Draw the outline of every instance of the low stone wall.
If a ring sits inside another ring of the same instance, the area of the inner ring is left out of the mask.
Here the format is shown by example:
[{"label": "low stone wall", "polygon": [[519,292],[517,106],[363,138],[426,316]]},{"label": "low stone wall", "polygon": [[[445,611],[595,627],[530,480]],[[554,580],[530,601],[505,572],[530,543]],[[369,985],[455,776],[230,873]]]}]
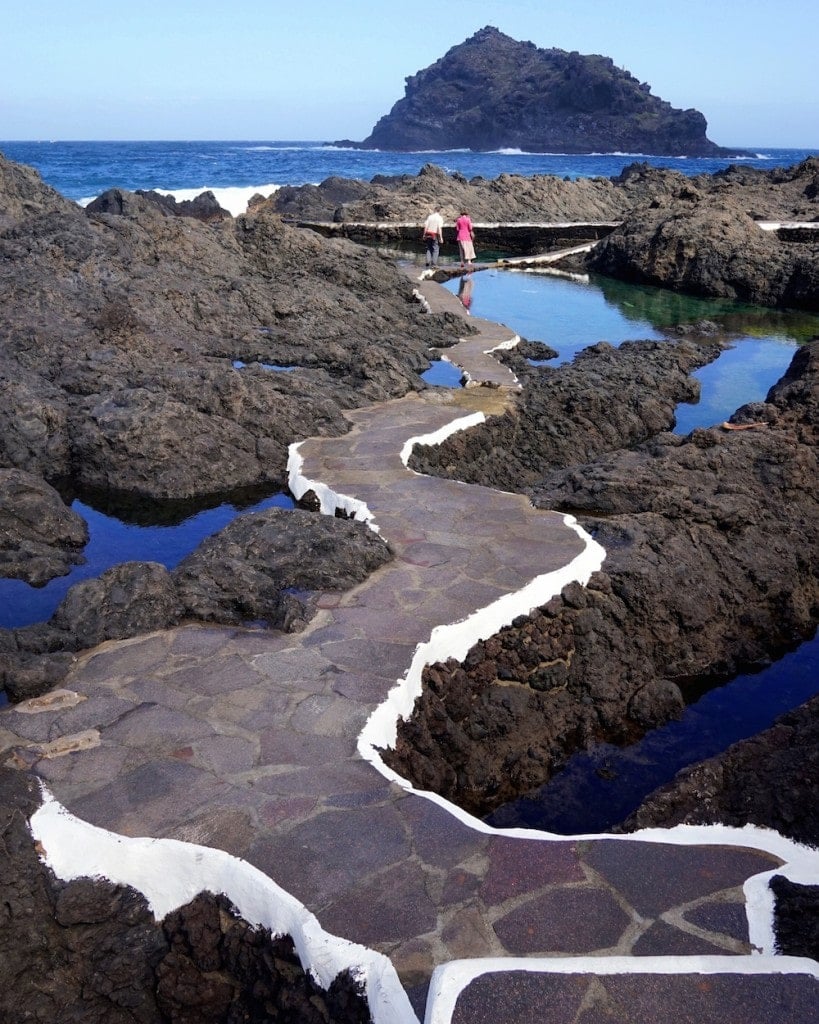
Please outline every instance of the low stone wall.
[{"label": "low stone wall", "polygon": [[[559,249],[603,238],[618,226],[617,222],[590,222],[582,223],[505,224],[475,223],[476,247],[478,251],[488,249],[527,255],[552,249]],[[311,229],[327,237],[344,237],[359,242],[412,242],[421,244],[422,225],[416,223],[300,222],[297,226]],[[444,226],[444,245],[456,245],[455,227]]]}]

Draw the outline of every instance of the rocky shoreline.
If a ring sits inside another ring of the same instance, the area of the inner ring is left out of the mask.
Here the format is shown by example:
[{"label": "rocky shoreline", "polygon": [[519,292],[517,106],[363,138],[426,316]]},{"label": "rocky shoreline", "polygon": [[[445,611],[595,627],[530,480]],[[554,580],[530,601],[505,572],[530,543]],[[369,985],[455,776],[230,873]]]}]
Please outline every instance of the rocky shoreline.
[{"label": "rocky shoreline", "polygon": [[[520,351],[507,356],[524,387],[516,412],[414,454],[413,468],[527,493],[538,506],[573,513],[609,552],[603,571],[475,647],[463,662],[428,667],[424,696],[388,758],[402,775],[479,813],[538,784],[573,750],[606,737],[625,741],[678,713],[693,680],[724,677],[774,656],[813,632],[819,618],[816,435],[819,400],[819,340],[805,346],[766,401],[738,410],[729,429],[697,430],[685,439],[670,434],[674,404],[695,394],[690,370],[714,358],[726,341],[704,325],[675,340],[595,347],[557,371],[530,368]],[[179,212],[149,196],[116,192],[86,213],[41,184],[35,173],[0,160],[0,243],[3,295],[0,364],[0,549],[4,574],[41,583],[79,558],[85,535],[53,486],[63,481],[145,499],[203,497],[236,486],[284,484],[288,445],[301,437],[345,431],[343,411],[420,389],[431,351],[464,333],[463,323],[451,314],[424,314],[408,279],[386,258],[345,241],[330,241],[282,222],[317,195],[331,208],[330,187],[255,203],[244,218],[223,218],[207,203]],[[188,620],[234,623],[260,617],[278,628],[298,628],[312,613],[309,590],[344,589],[390,556],[386,546],[359,524],[298,511],[239,521],[169,574],[153,563],[122,566],[73,590],[50,624],[0,632],[0,678],[15,701],[47,690],[61,680],[77,650]],[[675,223],[692,204],[699,212],[685,222],[691,239],[714,202],[740,204],[740,227],[727,252],[711,245],[713,281],[755,280],[742,294],[816,309],[815,243],[775,243],[792,254],[775,266],[775,290],[749,251],[742,276],[733,274],[759,218],[817,219],[816,160],[786,172],[725,174],[693,185],[675,175],[637,167],[611,183],[532,182],[528,199],[519,180],[466,182],[429,168],[415,180],[373,184],[393,201],[389,216],[413,217],[448,185],[447,203],[495,198],[493,209],[542,210],[544,188],[566,196],[566,211],[604,211],[628,224],[632,209],[658,210]],[[736,770],[729,790],[711,768],[713,817],[755,792],[760,750],[775,751],[784,734],[779,725]],[[774,800],[764,822],[804,842],[819,844],[816,817],[789,814]],[[813,706],[784,724],[789,746],[813,744]],[[771,758],[768,791],[796,791],[793,760]],[[689,267],[694,261],[669,260],[663,272],[683,287],[704,287]],[[685,256],[685,244],[655,226],[653,237]],[[381,201],[368,196],[343,209],[357,217]],[[659,801],[650,821],[658,824],[673,801]],[[612,255],[611,273],[630,274]],[[279,373],[271,366],[299,366],[299,373]],[[623,262],[638,250],[622,246]]]}]

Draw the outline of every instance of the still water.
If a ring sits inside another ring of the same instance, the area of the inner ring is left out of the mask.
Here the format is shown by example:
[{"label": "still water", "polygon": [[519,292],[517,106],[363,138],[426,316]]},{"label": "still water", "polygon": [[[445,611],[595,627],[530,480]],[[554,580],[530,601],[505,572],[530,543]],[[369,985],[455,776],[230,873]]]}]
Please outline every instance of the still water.
[{"label": "still water", "polygon": [[[706,427],[723,422],[742,404],[765,399],[768,389],[784,374],[798,345],[819,334],[819,316],[798,312],[776,311],[724,300],[699,299],[656,288],[628,285],[601,277],[592,277],[586,282],[542,273],[487,270],[472,274],[469,313],[502,322],[528,340],[545,342],[560,354],[542,365],[552,367],[571,361],[579,351],[602,340],[616,346],[627,340],[662,340],[676,326],[710,319],[732,337],[732,347],[693,374],[701,383],[701,397],[696,405],[678,405],[675,432],[686,434],[696,427]],[[451,280],[446,286],[457,295],[460,282]]]}]

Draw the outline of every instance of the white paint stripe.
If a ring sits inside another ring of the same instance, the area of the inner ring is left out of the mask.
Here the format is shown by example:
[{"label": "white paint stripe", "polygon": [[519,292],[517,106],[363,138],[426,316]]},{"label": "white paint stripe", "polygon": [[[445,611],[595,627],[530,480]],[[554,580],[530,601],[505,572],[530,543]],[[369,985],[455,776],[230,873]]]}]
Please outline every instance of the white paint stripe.
[{"label": "white paint stripe", "polygon": [[814,960],[795,957],[723,956],[571,957],[535,960],[520,958],[488,958],[454,961],[436,968],[432,976],[424,1024],[448,1024],[462,991],[477,978],[488,973],[519,971],[535,973],[612,975],[623,974],[683,975],[731,974],[738,975],[804,974],[819,979],[819,966]]},{"label": "white paint stripe", "polygon": [[302,442],[290,444],[289,449],[287,470],[288,474],[288,487],[298,501],[311,489],[318,497],[321,514],[333,516],[338,508],[356,520],[365,522],[374,533],[379,534],[380,529],[375,522],[373,514],[365,503],[359,500],[335,491],[325,484],[308,478],[302,473],[304,461],[299,450]]},{"label": "white paint stripe", "polygon": [[[416,790],[385,766],[376,749],[395,746],[398,720],[410,717],[415,701],[422,691],[421,679],[424,666],[453,657],[460,661],[478,640],[487,639],[512,622],[514,618],[546,603],[571,582],[587,583],[592,573],[599,569],[605,557],[605,550],[580,528],[573,516],[564,516],[564,523],[587,542],[584,551],[565,566],[534,578],[521,590],[503,595],[491,604],[474,612],[462,621],[435,627],[428,641],[418,645],[408,672],[392,689],[384,702],[372,713],[359,738],[358,749],[361,755],[389,778],[411,791]],[[445,801],[445,805],[469,824],[476,819]]]},{"label": "white paint stripe", "polygon": [[30,820],[32,835],[43,847],[42,860],[62,881],[85,877],[105,878],[117,884],[133,887],[144,894],[157,921],[203,892],[224,893],[248,923],[270,929],[274,935],[291,935],[303,967],[326,989],[339,972],[348,968],[363,984],[375,1024],[417,1024],[417,1018],[389,959],[381,954],[323,931],[317,919],[298,901],[252,865],[223,851],[167,839],[127,838],[96,827],[73,816],[45,790],[43,803]]}]

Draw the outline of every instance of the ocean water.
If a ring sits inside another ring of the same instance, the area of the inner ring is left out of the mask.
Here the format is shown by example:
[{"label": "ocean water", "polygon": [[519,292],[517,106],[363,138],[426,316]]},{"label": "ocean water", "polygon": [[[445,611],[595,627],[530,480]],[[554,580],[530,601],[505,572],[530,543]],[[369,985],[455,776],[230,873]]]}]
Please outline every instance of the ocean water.
[{"label": "ocean water", "polygon": [[572,179],[597,176],[611,177],[636,160],[675,169],[687,175],[711,173],[736,163],[766,169],[796,164],[811,154],[810,150],[748,147],[749,157],[728,159],[668,157],[642,154],[600,154],[586,155],[530,154],[513,151],[478,153],[463,151],[397,153],[343,149],[316,142],[281,141],[171,142],[116,142],[48,141],[32,142],[0,141],[0,150],[7,158],[36,168],[45,181],[65,196],[84,203],[111,187],[167,191],[182,200],[212,189],[223,207],[235,215],[243,211],[253,193],[267,195],[281,185],[316,184],[333,175],[369,181],[376,175],[415,174],[428,162],[452,172],[492,179],[503,173],[526,175],[549,174]]}]

